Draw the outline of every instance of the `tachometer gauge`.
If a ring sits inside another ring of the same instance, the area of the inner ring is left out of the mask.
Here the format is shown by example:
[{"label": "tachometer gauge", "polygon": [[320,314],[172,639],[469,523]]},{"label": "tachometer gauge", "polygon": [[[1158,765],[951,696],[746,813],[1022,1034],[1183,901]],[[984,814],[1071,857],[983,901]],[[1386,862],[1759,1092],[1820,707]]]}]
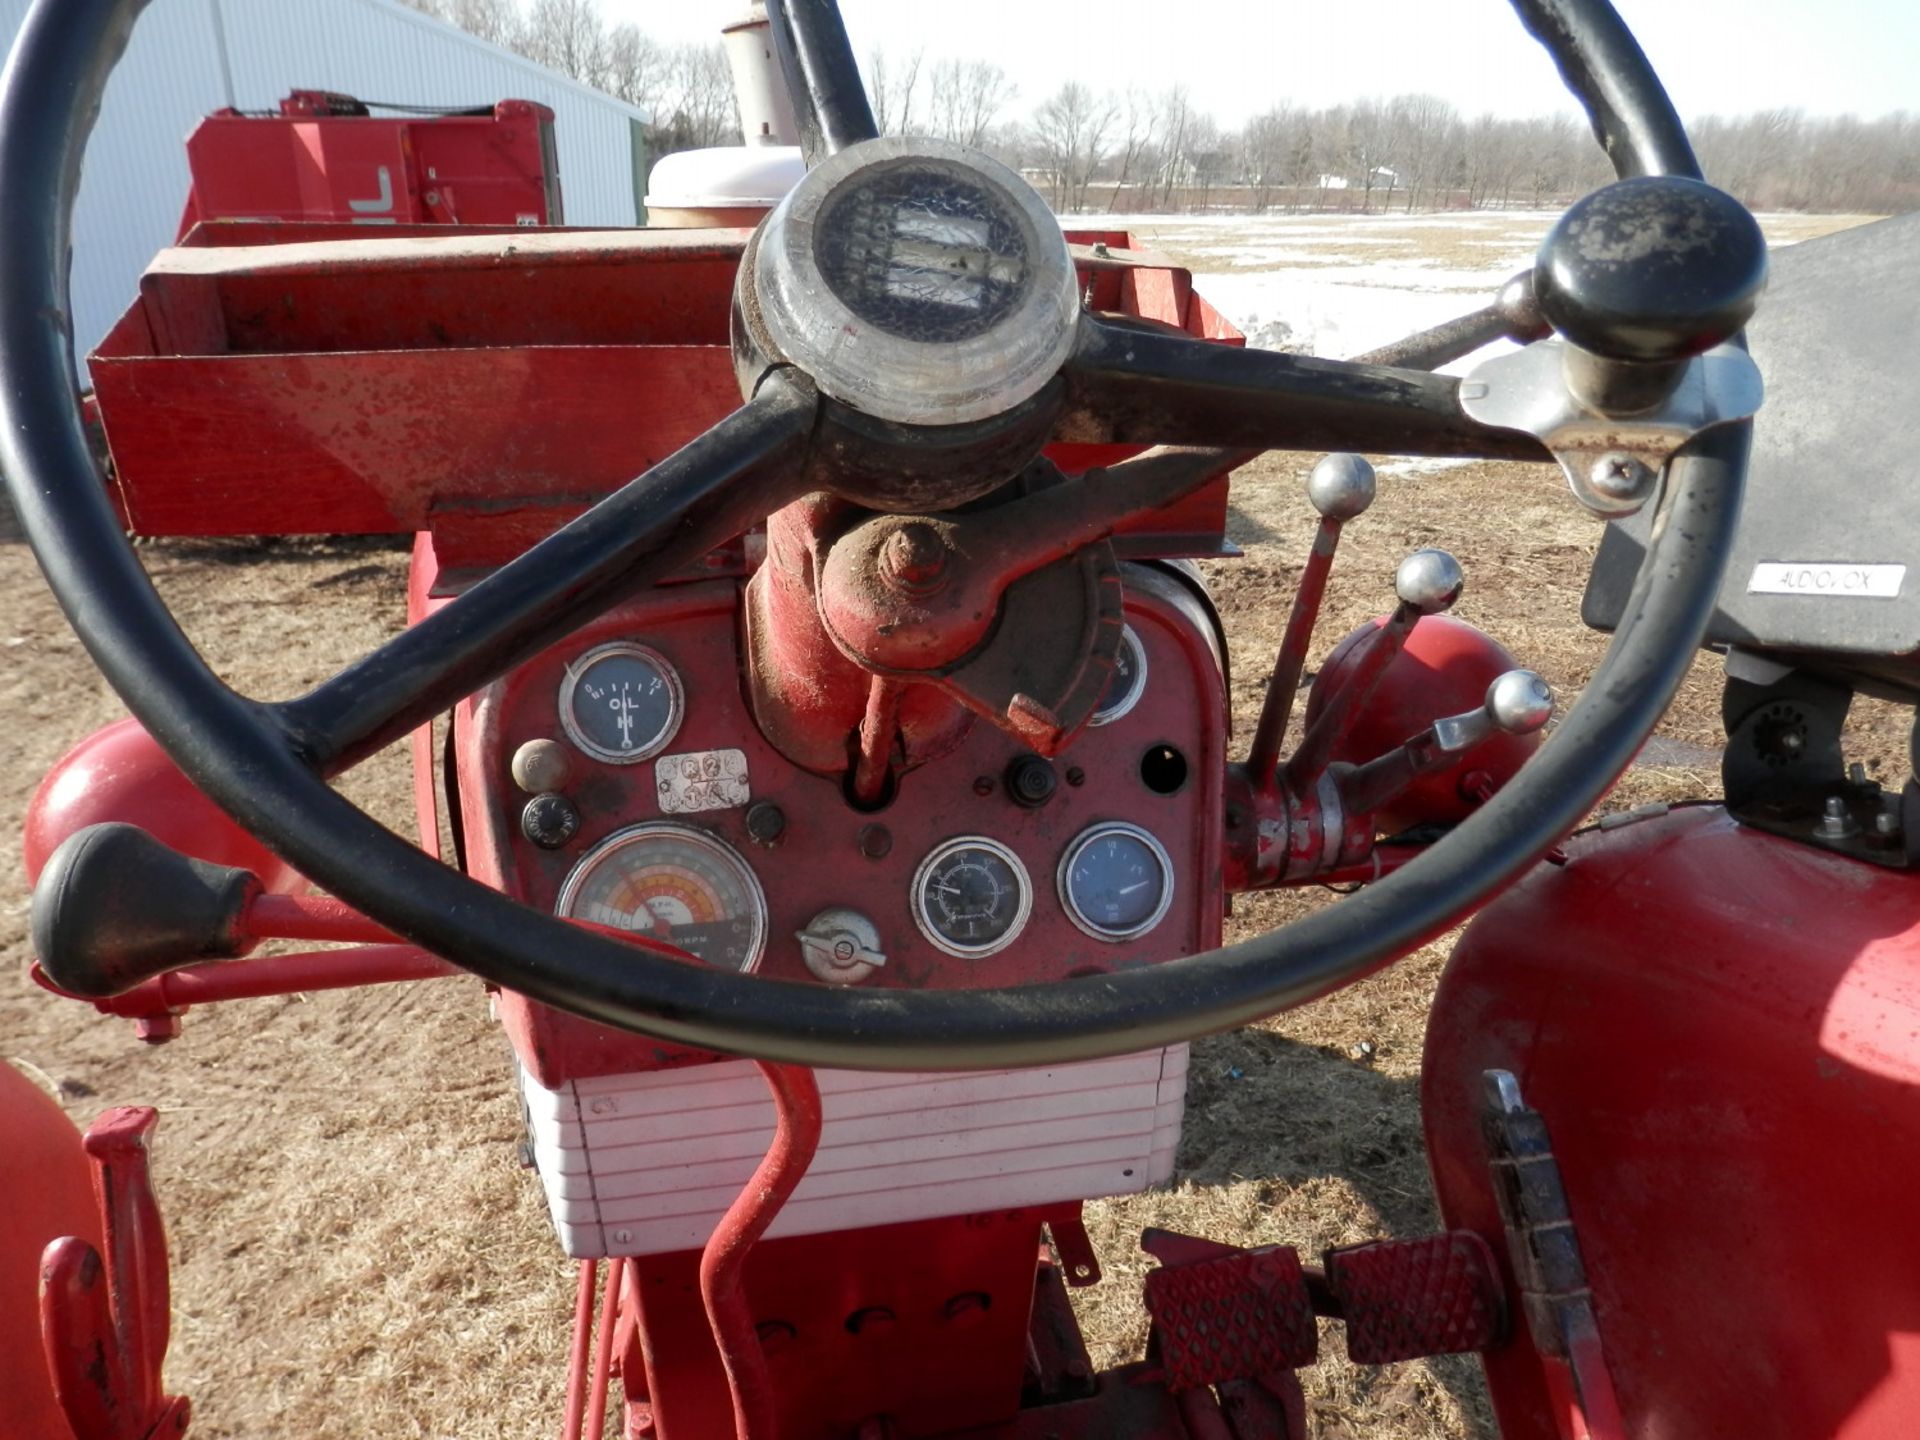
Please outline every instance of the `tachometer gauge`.
[{"label": "tachometer gauge", "polygon": [[933,945],[951,955],[972,958],[994,954],[1018,937],[1031,912],[1032,892],[1028,875],[1020,859],[1007,847],[986,837],[964,836],[939,845],[921,862],[913,882],[913,914],[920,931]]},{"label": "tachometer gauge", "polygon": [[630,642],[615,642],[594,647],[570,663],[559,693],[559,717],[569,738],[586,753],[614,764],[636,763],[661,753],[678,730],[684,709],[680,678],[665,658],[651,648]]},{"label": "tachometer gauge", "polygon": [[1112,676],[1100,704],[1088,722],[1093,727],[1103,726],[1123,717],[1137,705],[1146,688],[1148,667],[1145,651],[1137,635],[1130,626],[1123,626],[1121,640],[1115,658]]},{"label": "tachometer gauge", "polygon": [[1059,898],[1073,923],[1084,932],[1101,940],[1120,941],[1135,938],[1153,929],[1165,915],[1173,899],[1173,868],[1167,851],[1153,835],[1139,827],[1121,822],[1105,822],[1089,828],[1073,841],[1062,858],[1058,873]]},{"label": "tachometer gauge", "polygon": [[712,966],[739,971],[753,971],[762,956],[767,928],[767,906],[761,886],[745,860],[729,845],[702,829],[673,822],[647,822],[615,833],[586,853],[564,881],[555,910],[561,916],[632,931],[679,946]]}]

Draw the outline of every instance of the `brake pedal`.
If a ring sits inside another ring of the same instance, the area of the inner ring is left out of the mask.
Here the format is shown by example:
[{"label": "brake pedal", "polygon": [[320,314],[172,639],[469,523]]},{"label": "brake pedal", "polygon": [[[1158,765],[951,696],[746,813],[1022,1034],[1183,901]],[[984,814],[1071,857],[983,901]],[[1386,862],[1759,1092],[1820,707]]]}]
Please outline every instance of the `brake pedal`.
[{"label": "brake pedal", "polygon": [[1491,1248],[1473,1231],[1456,1231],[1418,1238],[1379,1241],[1327,1251],[1323,1258],[1326,1287],[1345,1326],[1348,1358],[1358,1364],[1382,1364],[1427,1356],[1479,1351],[1497,1344],[1504,1335],[1506,1316],[1503,1289]]}]

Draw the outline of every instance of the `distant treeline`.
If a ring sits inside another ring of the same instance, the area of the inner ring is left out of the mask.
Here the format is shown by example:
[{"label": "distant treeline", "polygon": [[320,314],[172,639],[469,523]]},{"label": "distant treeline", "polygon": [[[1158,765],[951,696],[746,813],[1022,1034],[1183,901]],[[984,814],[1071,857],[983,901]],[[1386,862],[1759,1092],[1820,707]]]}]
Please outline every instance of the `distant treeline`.
[{"label": "distant treeline", "polygon": [[[986,149],[1027,175],[1060,211],[1348,210],[1550,207],[1609,179],[1605,158],[1584,127],[1569,115],[1523,119],[1463,115],[1448,100],[1414,93],[1318,109],[1280,103],[1236,130],[1222,126],[1179,85],[1157,92],[1099,90],[1072,79],[1022,112],[1018,90],[999,64],[875,53],[863,65],[877,122],[887,132],[933,134]],[[637,105],[655,117],[648,137],[653,153],[738,142],[728,70],[719,43],[664,46],[632,24],[608,26],[594,0],[404,0],[411,5]],[[1903,112],[1870,121],[1774,109],[1737,117],[1703,116],[1690,126],[1706,175],[1755,208],[1897,214],[1920,207],[1920,118]]]}]

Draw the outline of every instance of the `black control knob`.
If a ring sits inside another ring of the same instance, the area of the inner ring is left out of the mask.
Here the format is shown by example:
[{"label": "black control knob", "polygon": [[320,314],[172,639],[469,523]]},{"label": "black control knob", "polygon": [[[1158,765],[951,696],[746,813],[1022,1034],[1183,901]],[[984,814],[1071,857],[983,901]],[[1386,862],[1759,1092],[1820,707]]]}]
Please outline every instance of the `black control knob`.
[{"label": "black control knob", "polygon": [[243,955],[253,944],[242,923],[247,907],[262,889],[252,873],[185,856],[130,824],[110,822],[91,825],[69,836],[48,859],[33,890],[30,925],[35,951],[47,975],[66,992],[90,998],[114,996],[160,974],[199,962]]},{"label": "black control knob", "polygon": [[1606,360],[1660,365],[1688,359],[1734,337],[1752,315],[1768,274],[1766,244],[1756,220],[1735,198],[1703,182],[1677,177],[1642,177],[1613,182],[1571,205],[1544,240],[1537,257],[1534,285],[1541,313],[1572,345]]},{"label": "black control knob", "polygon": [[523,835],[534,844],[545,849],[557,849],[567,844],[577,833],[581,824],[580,811],[564,796],[554,792],[542,792],[528,800],[521,813],[521,827]]},{"label": "black control knob", "polygon": [[1029,754],[1016,757],[1009,765],[1004,778],[1005,787],[1010,798],[1023,807],[1036,808],[1044,804],[1053,796],[1057,783],[1056,772],[1045,758]]}]

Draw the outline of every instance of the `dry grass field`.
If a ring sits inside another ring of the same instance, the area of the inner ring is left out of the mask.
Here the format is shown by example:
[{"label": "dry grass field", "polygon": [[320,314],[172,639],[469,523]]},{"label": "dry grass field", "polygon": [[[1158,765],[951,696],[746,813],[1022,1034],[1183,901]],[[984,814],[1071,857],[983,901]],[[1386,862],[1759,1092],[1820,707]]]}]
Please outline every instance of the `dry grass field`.
[{"label": "dry grass field", "polygon": [[[17,864],[0,865],[0,1053],[46,1085],[81,1123],[107,1104],[157,1104],[164,1113],[157,1155],[161,1199],[172,1228],[176,1316],[170,1382],[194,1397],[198,1435],[491,1439],[551,1434],[558,1418],[571,1286],[533,1178],[517,1165],[520,1132],[503,1039],[489,1022],[477,982],[454,980],[236,1004],[190,1016],[179,1041],[143,1049],[123,1025],[37,993],[26,980],[26,897]],[[1134,1354],[1144,1335],[1135,1244],[1140,1226],[1153,1222],[1239,1242],[1286,1242],[1304,1249],[1431,1227],[1416,1093],[1425,1012],[1446,948],[1432,947],[1343,994],[1237,1034],[1196,1044],[1178,1181],[1163,1192],[1090,1206],[1092,1232],[1104,1258],[1105,1284],[1078,1296],[1100,1359]],[[1380,501],[1348,530],[1318,651],[1385,607],[1395,562],[1408,549],[1439,544],[1455,551],[1469,579],[1457,613],[1499,636],[1523,662],[1541,670],[1569,704],[1604,647],[1578,624],[1578,600],[1599,529],[1545,466],[1381,464]],[[405,552],[387,545],[155,543],[142,551],[163,592],[201,648],[240,690],[276,697],[323,677],[401,622]],[[121,713],[42,588],[26,547],[0,529],[0,830],[12,835],[38,776],[76,739]],[[1313,457],[1271,456],[1246,469],[1236,487],[1232,538],[1247,552],[1208,567],[1231,634],[1238,733],[1248,734],[1312,524],[1301,483]],[[1336,1361],[1306,1376],[1317,1435],[1405,1440],[1488,1434],[1490,1422],[1472,1364],[1412,1365],[1360,1373]],[[1705,656],[1646,757],[1609,804],[1710,794],[1716,785],[1718,663]],[[1164,223],[1152,238],[1204,271],[1274,274],[1317,261],[1268,255],[1264,272],[1225,263],[1267,242],[1246,227]],[[1350,232],[1347,240],[1389,241],[1395,260],[1467,269],[1457,254],[1469,239],[1458,228],[1412,224]],[[404,755],[389,752],[351,775],[346,787],[362,803],[403,832],[412,822]],[[1279,922],[1300,906],[1337,902],[1320,890],[1239,903],[1229,933],[1240,936]],[[1882,779],[1905,753],[1895,718],[1868,712],[1862,756]],[[1782,239],[1823,228],[1820,222],[1777,227]],[[1383,250],[1333,239],[1322,250]],[[1486,246],[1473,269],[1505,259]]]}]

